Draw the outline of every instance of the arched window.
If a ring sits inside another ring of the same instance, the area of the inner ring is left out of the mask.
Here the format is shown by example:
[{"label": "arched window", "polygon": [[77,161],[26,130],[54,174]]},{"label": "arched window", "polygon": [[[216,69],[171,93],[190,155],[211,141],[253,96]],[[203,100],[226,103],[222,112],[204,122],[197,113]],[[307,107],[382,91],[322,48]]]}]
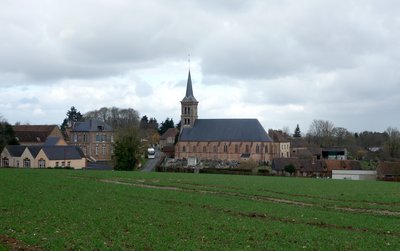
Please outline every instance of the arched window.
[{"label": "arched window", "polygon": [[217,146],[213,146],[213,152],[216,153],[217,153]]},{"label": "arched window", "polygon": [[239,153],[239,145],[236,144],[235,147],[235,153]]},{"label": "arched window", "polygon": [[250,145],[246,145],[245,150],[246,150],[245,153],[250,153],[249,146]]},{"label": "arched window", "polygon": [[265,148],[265,153],[268,153],[268,145],[266,145]]},{"label": "arched window", "polygon": [[2,160],[2,166],[5,167],[9,167],[9,159],[6,157],[5,156]]},{"label": "arched window", "polygon": [[23,167],[26,168],[30,168],[31,167],[31,163],[29,158],[25,158],[23,161]]},{"label": "arched window", "polygon": [[256,145],[256,153],[259,154],[260,153],[260,149],[259,145]]},{"label": "arched window", "polygon": [[206,146],[203,146],[203,152],[206,153],[207,151],[207,150]]},{"label": "arched window", "polygon": [[228,147],[225,143],[224,148],[224,153],[227,153],[228,151]]},{"label": "arched window", "polygon": [[196,146],[193,146],[193,152],[196,152]]},{"label": "arched window", "polygon": [[46,161],[43,159],[39,159],[38,164],[39,164],[39,168],[45,168],[46,166]]},{"label": "arched window", "polygon": [[191,110],[190,112],[190,107],[188,107],[187,111],[188,109],[188,114],[190,114]]},{"label": "arched window", "polygon": [[186,147],[184,145],[182,148],[182,152],[186,152]]}]

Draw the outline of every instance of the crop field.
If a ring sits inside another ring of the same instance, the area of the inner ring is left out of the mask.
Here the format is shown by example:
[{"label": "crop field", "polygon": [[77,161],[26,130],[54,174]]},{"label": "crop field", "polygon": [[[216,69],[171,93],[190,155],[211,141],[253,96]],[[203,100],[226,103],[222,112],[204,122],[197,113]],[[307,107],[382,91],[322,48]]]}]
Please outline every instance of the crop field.
[{"label": "crop field", "polygon": [[6,169],[0,169],[0,249],[57,250],[282,250],[400,250],[400,183],[296,178],[226,175],[97,171]]}]

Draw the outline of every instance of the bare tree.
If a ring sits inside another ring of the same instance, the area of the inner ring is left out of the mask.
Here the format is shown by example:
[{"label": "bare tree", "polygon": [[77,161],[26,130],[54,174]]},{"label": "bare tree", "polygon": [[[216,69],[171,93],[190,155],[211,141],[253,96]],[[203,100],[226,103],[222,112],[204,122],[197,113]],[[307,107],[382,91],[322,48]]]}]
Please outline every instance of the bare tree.
[{"label": "bare tree", "polygon": [[394,158],[399,156],[400,148],[400,132],[398,128],[388,127],[386,131],[386,132],[388,135],[388,139],[386,143],[387,149],[388,152],[391,157]]},{"label": "bare tree", "polygon": [[332,144],[332,142],[334,134],[334,125],[333,123],[329,121],[319,120],[313,120],[313,121],[310,126],[308,133],[309,138],[316,143],[322,146],[328,146]]}]

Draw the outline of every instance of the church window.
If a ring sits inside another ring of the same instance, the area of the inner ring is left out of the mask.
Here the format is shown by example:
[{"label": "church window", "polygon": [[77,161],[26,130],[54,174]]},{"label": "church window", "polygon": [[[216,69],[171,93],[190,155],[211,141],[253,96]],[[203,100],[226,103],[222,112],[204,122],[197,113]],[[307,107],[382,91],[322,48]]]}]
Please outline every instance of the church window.
[{"label": "church window", "polygon": [[235,147],[235,153],[239,153],[239,145],[236,144]]},{"label": "church window", "polygon": [[190,120],[189,118],[187,124],[190,125]]},{"label": "church window", "polygon": [[266,145],[265,148],[265,153],[268,153],[268,145]]},{"label": "church window", "polygon": [[217,146],[213,146],[213,152],[216,153],[217,153]]},{"label": "church window", "polygon": [[190,116],[190,107],[188,107],[187,111]]},{"label": "church window", "polygon": [[184,114],[187,114],[187,107],[184,107]]},{"label": "church window", "polygon": [[250,145],[246,145],[245,150],[246,150],[245,153],[250,153],[249,146]]},{"label": "church window", "polygon": [[203,146],[203,151],[204,153],[207,152],[206,146]]},{"label": "church window", "polygon": [[184,145],[182,148],[182,152],[186,152],[186,147]]},{"label": "church window", "polygon": [[227,153],[228,152],[228,148],[226,144],[224,146],[224,153]]},{"label": "church window", "polygon": [[193,152],[196,152],[196,146],[193,146]]},{"label": "church window", "polygon": [[259,145],[256,145],[256,152],[257,154],[260,153],[260,149]]}]

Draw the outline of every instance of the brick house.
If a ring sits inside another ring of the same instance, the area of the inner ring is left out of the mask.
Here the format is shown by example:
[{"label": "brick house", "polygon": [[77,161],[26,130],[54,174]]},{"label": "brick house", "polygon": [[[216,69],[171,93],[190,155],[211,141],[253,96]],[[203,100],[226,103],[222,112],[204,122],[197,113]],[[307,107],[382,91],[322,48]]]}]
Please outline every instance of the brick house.
[{"label": "brick house", "polygon": [[238,161],[250,159],[257,161],[272,161],[272,144],[273,142],[257,119],[198,119],[198,102],[193,94],[191,75],[189,71],[185,97],[181,102],[181,131],[175,149],[175,158],[180,159],[196,159],[201,160],[210,159],[215,160]]},{"label": "brick house", "polygon": [[99,120],[95,119],[91,119],[86,121],[74,123],[71,129],[68,130],[69,142],[67,142],[71,145],[79,146],[82,150],[85,156],[89,159],[93,161],[108,161],[112,159],[114,148],[114,131],[112,127],[105,123]]}]

